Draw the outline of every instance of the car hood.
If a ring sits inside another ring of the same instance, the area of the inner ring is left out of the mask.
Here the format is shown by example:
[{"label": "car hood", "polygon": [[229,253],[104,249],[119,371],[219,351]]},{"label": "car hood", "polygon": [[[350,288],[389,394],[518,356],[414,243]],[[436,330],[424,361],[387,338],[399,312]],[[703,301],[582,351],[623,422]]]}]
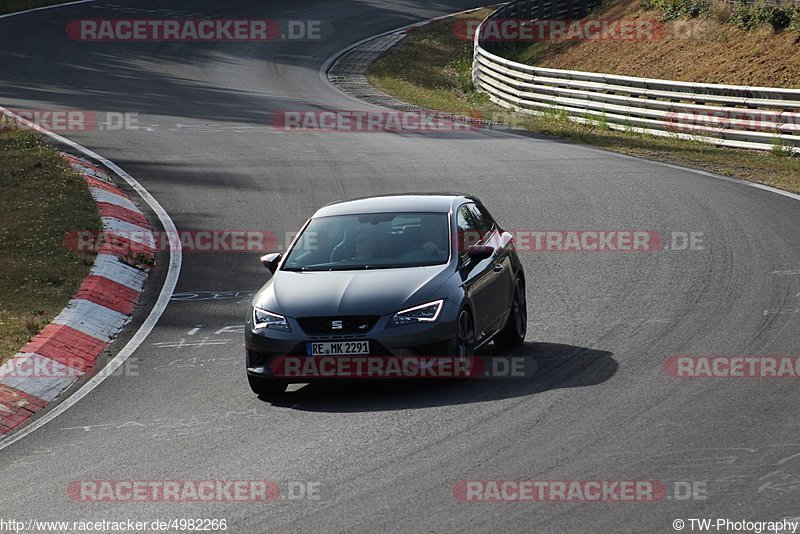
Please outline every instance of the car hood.
[{"label": "car hood", "polygon": [[346,315],[383,315],[436,299],[435,292],[448,278],[449,272],[446,265],[426,267],[348,271],[296,272],[278,271],[254,298],[254,304],[262,308],[291,317]]}]

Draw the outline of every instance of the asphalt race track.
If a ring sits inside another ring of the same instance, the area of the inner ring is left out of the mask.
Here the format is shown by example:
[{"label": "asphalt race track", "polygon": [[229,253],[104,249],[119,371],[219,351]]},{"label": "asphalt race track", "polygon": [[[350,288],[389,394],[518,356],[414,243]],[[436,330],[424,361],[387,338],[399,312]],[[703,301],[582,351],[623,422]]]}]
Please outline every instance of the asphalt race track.
[{"label": "asphalt race track", "polygon": [[[434,133],[284,132],[267,124],[275,111],[374,109],[333,90],[318,73],[326,59],[352,42],[410,23],[480,5],[472,1],[116,0],[75,5],[0,20],[0,105],[14,109],[77,109],[138,113],[141,130],[69,132],[65,135],[115,162],[143,184],[170,214],[178,229],[263,229],[284,238],[322,204],[340,199],[393,192],[462,191],[478,195],[505,227],[519,229],[641,229],[659,232],[671,241],[672,232],[702,233],[702,247],[644,253],[520,253],[528,276],[529,342],[509,354],[537,362],[534,377],[445,382],[305,386],[272,403],[250,394],[243,371],[242,325],[247,299],[268,277],[255,253],[185,252],[176,295],[153,332],[130,359],[137,371],[111,377],[56,419],[0,452],[0,516],[19,519],[85,520],[226,518],[230,532],[334,531],[339,532],[673,532],[673,520],[704,517],[762,521],[800,516],[800,390],[796,379],[688,379],[669,376],[664,363],[674,355],[798,355],[800,333],[800,201],[732,181],[540,137],[497,131]],[[74,18],[317,18],[334,25],[334,35],[322,41],[90,43],[70,40],[64,28]],[[271,503],[73,502],[66,488],[75,480],[196,480],[275,480],[282,490],[311,482],[319,499],[281,499]],[[460,502],[453,489],[462,480],[655,480],[664,482],[667,493],[659,502]],[[674,482],[694,484],[705,498],[680,499]]]}]

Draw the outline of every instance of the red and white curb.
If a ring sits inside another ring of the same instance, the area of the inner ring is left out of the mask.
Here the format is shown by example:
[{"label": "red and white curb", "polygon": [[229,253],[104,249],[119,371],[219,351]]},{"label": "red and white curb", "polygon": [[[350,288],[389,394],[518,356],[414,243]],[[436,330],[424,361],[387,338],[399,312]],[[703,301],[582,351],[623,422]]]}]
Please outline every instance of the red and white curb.
[{"label": "red and white curb", "polygon": [[113,183],[103,169],[81,158],[64,153],[64,157],[85,180],[98,206],[104,233],[121,241],[134,235],[144,251],[135,263],[121,254],[105,253],[98,254],[92,269],[68,304],[55,319],[0,368],[0,437],[12,431],[57,397],[83,375],[93,368],[97,359],[130,319],[132,313],[138,302],[148,275],[148,264],[155,260],[155,240],[146,217],[119,187]]}]

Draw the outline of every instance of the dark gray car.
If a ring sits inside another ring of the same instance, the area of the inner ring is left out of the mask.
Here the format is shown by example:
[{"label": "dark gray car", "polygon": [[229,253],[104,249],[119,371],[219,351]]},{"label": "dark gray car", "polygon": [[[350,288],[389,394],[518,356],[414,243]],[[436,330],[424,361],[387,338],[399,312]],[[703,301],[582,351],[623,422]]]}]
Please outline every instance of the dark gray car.
[{"label": "dark gray car", "polygon": [[524,271],[514,248],[512,235],[502,229],[475,196],[453,194],[409,194],[366,198],[334,203],[320,209],[309,219],[285,254],[268,254],[261,259],[273,275],[255,296],[248,312],[245,331],[247,377],[252,390],[258,394],[282,393],[289,382],[308,382],[308,379],[293,379],[275,371],[275,362],[286,357],[306,358],[341,357],[441,357],[471,358],[476,348],[493,340],[504,347],[522,343],[526,333],[527,318]]}]

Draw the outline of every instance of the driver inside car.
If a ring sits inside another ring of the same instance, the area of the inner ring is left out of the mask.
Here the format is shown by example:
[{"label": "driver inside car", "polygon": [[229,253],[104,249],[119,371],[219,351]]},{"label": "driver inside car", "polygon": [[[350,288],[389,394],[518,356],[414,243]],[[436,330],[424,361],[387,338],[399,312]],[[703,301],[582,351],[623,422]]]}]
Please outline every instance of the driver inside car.
[{"label": "driver inside car", "polygon": [[438,257],[447,257],[448,253],[448,248],[444,229],[431,220],[424,217],[421,222],[423,243],[422,248],[431,255]]}]

